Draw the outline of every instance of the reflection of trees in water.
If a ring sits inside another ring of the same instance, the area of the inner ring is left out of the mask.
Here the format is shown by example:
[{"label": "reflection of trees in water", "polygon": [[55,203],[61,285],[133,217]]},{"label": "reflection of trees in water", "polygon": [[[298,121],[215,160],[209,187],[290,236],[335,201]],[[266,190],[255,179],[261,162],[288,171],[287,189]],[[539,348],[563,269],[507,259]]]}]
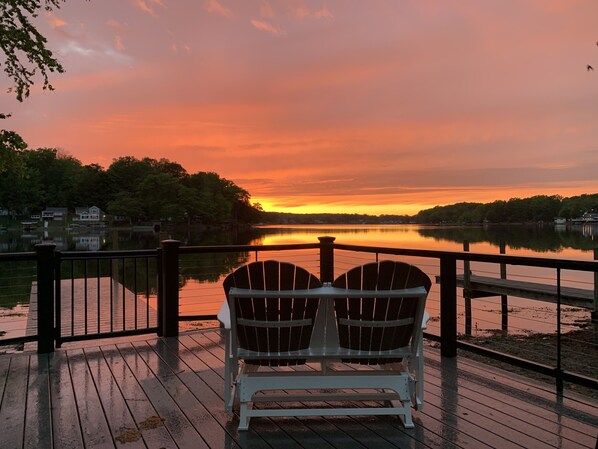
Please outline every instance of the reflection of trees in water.
[{"label": "reflection of trees in water", "polygon": [[597,246],[595,242],[581,233],[574,230],[568,230],[557,231],[552,227],[526,226],[499,226],[477,227],[427,227],[416,230],[421,235],[438,241],[443,240],[455,242],[462,242],[466,240],[472,243],[478,243],[487,242],[499,246],[500,242],[504,242],[513,249],[528,249],[538,252],[559,252],[566,248],[589,251]]},{"label": "reflection of trees in water", "polygon": [[[501,241],[514,249],[524,248],[539,252],[559,252],[566,248],[589,251],[596,247],[591,235],[598,233],[598,227],[591,233],[582,233],[582,226],[557,230],[551,226],[502,226],[495,225],[486,227],[415,227],[421,236],[439,241],[482,243],[487,242],[498,247]],[[232,231],[206,230],[182,227],[169,229],[164,233],[120,231],[111,229],[101,236],[107,240],[102,250],[134,250],[159,248],[161,239],[179,239],[182,246],[260,245],[268,235],[290,235],[293,231],[304,232],[305,227],[256,228]],[[182,286],[190,279],[200,282],[217,282],[220,278],[251,259],[252,254],[235,252],[211,253],[181,255],[180,268]],[[32,281],[35,276],[35,261],[14,263],[0,263],[0,307],[11,307],[19,303],[28,303]],[[137,268],[132,260],[126,260],[124,270],[124,285],[132,291],[136,288],[139,294],[154,294],[157,289],[157,274],[154,260],[150,260],[149,269],[145,268],[145,259],[138,259]],[[88,261],[86,269],[82,261],[72,265],[64,263],[62,275],[65,280],[71,277],[82,278],[86,273],[89,279],[98,275],[97,261]],[[32,242],[4,232],[0,237],[3,252],[35,251]],[[308,226],[309,231],[315,234],[339,236],[353,234],[365,234],[373,230],[367,227],[326,227]],[[382,233],[413,232],[413,227],[375,226],[375,232]],[[100,276],[111,276],[110,263],[101,261],[99,268]],[[118,281],[123,283],[123,271],[121,259],[118,260]]]},{"label": "reflection of trees in water", "polygon": [[189,278],[201,282],[217,282],[221,276],[230,273],[236,268],[248,262],[250,258],[250,254],[246,252],[242,253],[238,252],[230,253],[217,253],[187,254],[181,255],[179,268],[180,278],[180,287],[184,286]]},{"label": "reflection of trees in water", "polygon": [[[376,226],[375,228],[359,227],[350,227],[353,226],[361,226],[359,225],[349,225],[337,228],[328,226],[326,227],[319,227],[312,225],[307,225],[304,227],[300,225],[296,225],[292,227],[286,227],[282,225],[279,227],[269,227],[257,228],[253,230],[254,234],[262,237],[269,235],[288,235],[294,232],[304,232],[307,230],[316,235],[330,235],[338,237],[338,235],[357,234],[365,234],[371,232],[373,228],[377,231],[383,232],[387,231],[381,226]],[[391,228],[389,232],[397,232],[399,228]],[[313,242],[317,242],[315,236]]]},{"label": "reflection of trees in water", "polygon": [[[160,234],[150,232],[134,232],[118,233],[118,249],[149,249],[159,247],[162,240],[169,239],[179,240],[182,246],[212,246],[245,245],[253,243],[260,238],[260,234],[250,230],[236,231],[208,230],[200,230],[195,228],[182,227],[170,229]],[[190,279],[200,282],[217,282],[221,276],[227,274],[248,261],[250,257],[248,253],[230,252],[181,254],[179,264],[179,284],[182,288]]]},{"label": "reflection of trees in water", "polygon": [[11,308],[18,304],[28,304],[29,302],[32,282],[35,278],[36,274],[36,265],[35,261],[21,261],[19,262],[10,262],[0,263],[0,308]]}]

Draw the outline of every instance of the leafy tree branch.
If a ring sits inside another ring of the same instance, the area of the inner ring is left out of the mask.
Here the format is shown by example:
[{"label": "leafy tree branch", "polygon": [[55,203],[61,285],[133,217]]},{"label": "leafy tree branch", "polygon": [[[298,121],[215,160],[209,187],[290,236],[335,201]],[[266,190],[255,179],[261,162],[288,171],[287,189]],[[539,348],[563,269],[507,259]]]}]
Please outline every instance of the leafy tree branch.
[{"label": "leafy tree branch", "polygon": [[[59,8],[63,0],[1,0],[0,5],[0,48],[4,56],[0,61],[0,65],[12,82],[12,86],[8,88],[8,93],[14,93],[17,100],[21,102],[29,96],[31,87],[34,83],[34,77],[39,73],[43,80],[43,89],[54,90],[49,80],[49,73],[55,72],[64,73],[64,68],[47,47],[47,40],[36,28],[32,22],[38,15],[41,10],[49,11]],[[7,118],[4,114],[1,118]]]}]

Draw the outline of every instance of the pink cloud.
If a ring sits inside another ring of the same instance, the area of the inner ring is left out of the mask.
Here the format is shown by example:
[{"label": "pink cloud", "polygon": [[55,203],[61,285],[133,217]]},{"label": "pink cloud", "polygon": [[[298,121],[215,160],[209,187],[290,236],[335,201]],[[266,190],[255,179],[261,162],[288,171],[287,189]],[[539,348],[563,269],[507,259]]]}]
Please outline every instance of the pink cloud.
[{"label": "pink cloud", "polygon": [[257,20],[254,19],[250,21],[253,26],[257,29],[277,36],[282,36],[287,34],[279,27],[265,21]]},{"label": "pink cloud", "polygon": [[144,12],[152,16],[156,17],[155,8],[153,8],[157,5],[165,9],[165,6],[161,0],[135,0],[135,6]]},{"label": "pink cloud", "polygon": [[260,5],[260,15],[265,18],[271,19],[275,17],[275,13],[272,6],[267,0],[263,0],[261,4]]},{"label": "pink cloud", "polygon": [[334,17],[327,7],[325,7],[320,10],[314,12],[313,16],[316,18],[321,19],[330,19],[334,18]]},{"label": "pink cloud", "polygon": [[116,49],[120,51],[124,51],[126,49],[122,41],[122,40],[121,36],[117,35],[116,35],[114,39],[114,45]]},{"label": "pink cloud", "polygon": [[231,10],[228,8],[224,6],[217,0],[207,0],[207,1],[204,6],[205,9],[210,12],[219,14],[225,17],[230,17],[231,15]]},{"label": "pink cloud", "polygon": [[334,17],[328,8],[324,7],[318,10],[313,11],[308,8],[304,6],[300,6],[292,9],[291,12],[294,17],[301,19],[330,19],[334,18]]},{"label": "pink cloud", "polygon": [[306,18],[310,16],[310,11],[307,7],[303,6],[293,8],[292,12],[295,17],[302,19]]}]

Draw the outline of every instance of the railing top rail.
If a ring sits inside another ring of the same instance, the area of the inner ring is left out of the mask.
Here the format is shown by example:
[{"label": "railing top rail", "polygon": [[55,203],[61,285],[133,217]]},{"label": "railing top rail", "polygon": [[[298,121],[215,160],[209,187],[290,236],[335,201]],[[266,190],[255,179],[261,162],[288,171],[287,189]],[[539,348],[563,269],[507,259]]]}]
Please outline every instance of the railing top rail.
[{"label": "railing top rail", "polygon": [[22,252],[18,253],[0,253],[0,262],[17,261],[27,261],[36,260],[37,254],[34,252]]},{"label": "railing top rail", "polygon": [[267,245],[229,245],[207,246],[187,246],[178,248],[181,254],[201,253],[236,252],[265,251],[297,250],[306,249],[316,249],[320,248],[320,243],[307,243],[305,244],[289,244]]},{"label": "railing top rail", "polygon": [[127,257],[127,258],[140,257],[156,257],[158,253],[158,249],[148,249],[146,250],[123,250],[101,251],[58,251],[62,260],[89,259],[103,259]]},{"label": "railing top rail", "polygon": [[340,244],[334,243],[335,249],[362,252],[379,253],[410,256],[433,258],[452,258],[460,260],[495,263],[503,263],[511,265],[516,265],[533,266],[547,268],[557,268],[584,271],[598,271],[598,261],[588,261],[535,257],[527,256],[497,255],[480,253],[449,251],[443,251],[412,249],[381,247],[376,247],[356,245]]},{"label": "railing top rail", "polygon": [[[598,272],[598,261],[585,261],[579,260],[507,255],[452,251],[443,251],[416,249],[367,246],[335,243],[334,248],[338,250],[399,255],[429,258],[450,258],[458,260],[494,263],[502,263],[513,265],[533,266],[547,268],[556,268],[595,272]],[[180,246],[178,250],[180,254],[269,251],[316,249],[320,248],[321,243],[305,243],[303,244],[249,245]],[[152,257],[157,255],[158,249],[142,250],[85,251],[60,251],[60,256],[63,260],[70,259],[86,259],[132,257]],[[0,255],[0,260],[32,260],[36,257],[35,253],[7,253]]]}]

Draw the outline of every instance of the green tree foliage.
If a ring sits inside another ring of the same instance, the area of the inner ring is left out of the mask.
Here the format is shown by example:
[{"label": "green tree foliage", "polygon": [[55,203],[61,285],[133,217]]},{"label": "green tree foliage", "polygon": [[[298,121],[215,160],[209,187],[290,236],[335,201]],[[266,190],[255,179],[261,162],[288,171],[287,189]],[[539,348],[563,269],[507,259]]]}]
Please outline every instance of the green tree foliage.
[{"label": "green tree foliage", "polygon": [[48,79],[49,73],[54,72],[62,73],[64,70],[62,66],[47,47],[47,39],[34,27],[33,22],[41,10],[51,10],[59,7],[63,0],[2,0],[0,4],[0,48],[4,56],[0,63],[13,84],[9,89],[9,93],[15,93],[18,102],[29,96],[30,88],[34,83],[34,77],[39,73],[43,80],[43,89],[54,90]]},{"label": "green tree foliage", "polygon": [[24,151],[27,147],[27,145],[20,135],[12,131],[8,131],[3,129],[0,132],[0,176],[10,170],[15,171],[20,171],[22,168],[21,162],[18,156],[20,152]]},{"label": "green tree foliage", "polygon": [[0,137],[0,156],[5,168],[0,179],[0,208],[7,208],[19,216],[41,211],[47,207],[68,207],[71,211],[78,207],[97,206],[111,214],[127,217],[131,222],[162,220],[177,222],[200,222],[206,224],[227,223],[257,219],[258,211],[249,204],[250,196],[247,191],[214,173],[197,173],[189,176],[180,164],[164,159],[157,160],[149,158],[138,159],[130,156],[115,159],[107,170],[96,164],[83,166],[77,159],[52,148],[29,150],[21,137],[12,132],[1,132]]},{"label": "green tree foliage", "polygon": [[581,197],[563,198],[558,195],[539,195],[528,198],[512,198],[507,201],[501,200],[486,204],[478,203],[461,203],[445,206],[439,206],[421,211],[415,216],[415,222],[424,223],[478,224],[483,222],[498,223],[514,223],[551,222],[555,217],[572,218],[579,217],[584,211],[598,210],[598,195],[585,195]]},{"label": "green tree foliage", "polygon": [[199,204],[199,216],[204,221],[214,221],[223,222],[229,220],[240,220],[239,211],[249,205],[250,194],[247,191],[237,186],[232,182],[221,177],[217,174],[212,172],[202,172],[190,176],[188,180],[188,186],[201,193],[198,198]]},{"label": "green tree foliage", "polygon": [[145,216],[149,218],[159,218],[163,220],[185,221],[185,218],[190,216],[199,211],[197,193],[193,190],[181,184],[176,178],[169,174],[165,173],[156,173],[147,175],[137,188],[135,193],[140,204],[142,204]]},{"label": "green tree foliage", "polygon": [[479,203],[467,203],[459,203],[449,206],[437,206],[431,209],[420,211],[416,216],[417,222],[430,223],[480,223],[483,219],[483,204]]},{"label": "green tree foliage", "polygon": [[563,200],[558,216],[569,219],[579,217],[585,212],[598,212],[598,194],[586,194],[578,196],[572,197]]}]

